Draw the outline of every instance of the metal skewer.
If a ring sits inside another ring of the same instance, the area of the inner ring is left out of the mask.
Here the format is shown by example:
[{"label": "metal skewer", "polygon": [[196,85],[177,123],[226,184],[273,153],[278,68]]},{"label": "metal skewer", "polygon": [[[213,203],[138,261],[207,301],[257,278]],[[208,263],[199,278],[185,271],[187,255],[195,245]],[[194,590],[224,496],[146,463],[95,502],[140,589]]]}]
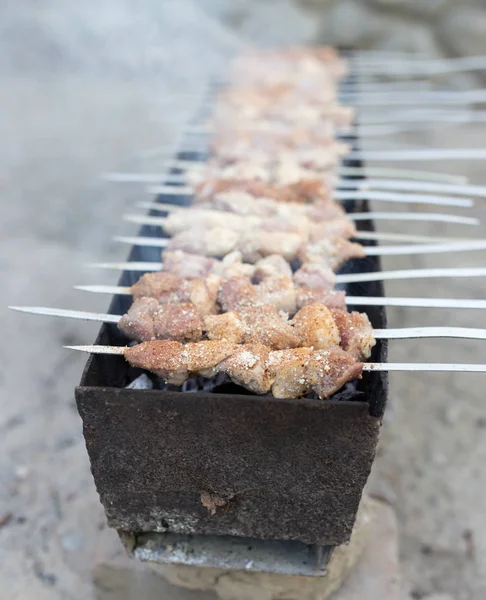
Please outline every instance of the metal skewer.
[{"label": "metal skewer", "polygon": [[[439,278],[470,277],[482,277],[486,276],[486,268],[482,267],[461,267],[457,268],[434,268],[370,272],[364,273],[342,274],[336,275],[336,284],[376,281],[386,281],[393,280]],[[161,263],[149,262],[135,262],[105,263],[96,263],[87,265],[96,268],[111,269],[138,272],[152,272],[161,270]],[[93,293],[114,294],[131,295],[131,288],[120,286],[94,285],[86,286],[75,286],[76,289]]]},{"label": "metal skewer", "polygon": [[[352,221],[373,220],[407,221],[430,222],[438,222],[459,224],[471,226],[479,226],[480,220],[474,217],[469,217],[440,213],[419,213],[385,212],[376,212],[353,213],[347,213],[347,217]],[[166,217],[158,217],[134,214],[128,214],[123,216],[123,220],[134,223],[150,225],[163,226],[166,221]],[[184,207],[177,207],[175,210],[179,208],[183,211]],[[161,208],[164,212],[169,209]],[[223,213],[225,211],[218,211]]]},{"label": "metal skewer", "polygon": [[[364,371],[425,371],[448,372],[486,372],[486,365],[475,364],[439,363],[362,363]],[[103,354],[124,355],[128,347],[84,345],[79,346],[64,346],[64,348],[95,354]]]},{"label": "metal skewer", "polygon": [[[337,173],[344,176],[357,177],[367,176],[388,178],[395,177],[417,181],[427,181],[448,182],[456,184],[464,184],[468,181],[466,176],[418,170],[372,167],[364,165],[361,167],[352,167],[338,166]],[[149,183],[158,184],[165,180],[167,176],[167,172],[155,173],[108,172],[101,175],[104,180],[117,183]],[[167,157],[170,161],[181,160],[171,157]],[[188,148],[188,152],[195,151]],[[194,161],[187,161],[189,164]]]},{"label": "metal skewer", "polygon": [[[472,339],[481,339],[486,340],[486,329],[455,327],[414,327],[410,328],[380,329],[372,329],[372,336],[377,339],[406,339],[429,338],[449,338]],[[83,311],[60,309],[41,307],[17,306],[8,306],[12,310],[37,315],[86,320],[113,323],[118,323],[123,315],[117,315],[93,313]]]},{"label": "metal skewer", "polygon": [[[428,194],[416,194],[391,192],[372,189],[359,185],[354,186],[353,181],[348,180],[346,186],[348,189],[338,189],[333,191],[333,198],[340,201],[355,200],[383,201],[387,202],[411,204],[425,204],[449,206],[464,207],[473,207],[474,201],[466,197],[440,196]],[[165,184],[158,186],[146,186],[146,191],[151,194],[178,195],[192,195],[194,192],[190,186],[178,186]],[[167,174],[164,180],[173,183],[186,183],[186,178],[184,174]],[[359,189],[349,189],[353,186]]]}]

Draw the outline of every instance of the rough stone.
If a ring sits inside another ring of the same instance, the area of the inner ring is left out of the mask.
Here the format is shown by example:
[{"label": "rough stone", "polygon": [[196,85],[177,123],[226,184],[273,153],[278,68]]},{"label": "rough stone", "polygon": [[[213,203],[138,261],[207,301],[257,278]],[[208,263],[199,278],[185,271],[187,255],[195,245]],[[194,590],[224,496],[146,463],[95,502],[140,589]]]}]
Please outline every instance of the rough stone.
[{"label": "rough stone", "polygon": [[[369,499],[362,506],[355,536],[349,545],[338,549],[333,564],[329,565],[330,574],[325,578],[274,576],[241,572],[226,572],[219,569],[151,565],[128,559],[113,530],[104,529],[101,534],[96,552],[96,565],[93,576],[97,600],[131,600],[139,597],[148,600],[191,600],[215,600],[216,596],[223,600],[271,600],[278,598],[289,600],[323,600],[341,585],[343,580],[348,576],[342,587],[335,596],[335,600],[399,600],[399,576],[397,542],[397,528],[394,513],[387,504]],[[364,550],[356,567],[351,569],[363,546]]]},{"label": "rough stone", "polygon": [[[214,590],[220,600],[283,600],[287,599],[310,600],[325,600],[338,590],[335,600],[398,600],[399,590],[396,523],[392,510],[385,504],[367,499],[361,505],[353,535],[349,544],[336,549],[329,563],[326,577],[296,577],[272,574],[224,571],[219,569],[203,569],[172,566],[156,567],[171,583],[192,589]],[[359,564],[353,568],[364,550],[364,555]]]},{"label": "rough stone", "polygon": [[[399,575],[396,520],[393,512],[387,504],[368,500],[366,510],[361,510],[358,539],[351,542],[350,546],[339,549],[334,565],[329,566],[330,575],[325,578],[274,576],[241,572],[227,572],[217,569],[180,567],[143,564],[128,558],[112,530],[103,530],[97,551],[97,563],[93,577],[97,600],[131,600],[138,597],[147,600],[215,600],[217,596],[221,600],[324,600],[342,584],[343,579],[348,575],[341,588],[334,595],[332,600],[399,600]],[[357,557],[359,546],[367,542],[358,564],[349,572],[351,564]],[[368,520],[372,512],[375,518]]]}]

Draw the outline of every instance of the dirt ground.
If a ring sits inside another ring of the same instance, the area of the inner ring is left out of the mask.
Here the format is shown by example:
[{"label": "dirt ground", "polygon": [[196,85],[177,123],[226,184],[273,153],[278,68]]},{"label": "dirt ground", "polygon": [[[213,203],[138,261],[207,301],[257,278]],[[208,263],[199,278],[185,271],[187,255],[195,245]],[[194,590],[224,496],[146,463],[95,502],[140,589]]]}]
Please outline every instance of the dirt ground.
[{"label": "dirt ground", "polygon": [[[99,178],[101,171],[131,169],[153,171],[161,165],[136,153],[163,143],[175,143],[182,118],[190,113],[191,103],[163,97],[143,79],[86,74],[82,69],[41,68],[30,72],[13,70],[9,64],[0,67],[0,199],[2,210],[0,229],[1,321],[5,339],[0,348],[0,596],[13,600],[89,599],[94,596],[89,574],[96,555],[96,542],[106,523],[93,483],[72,393],[87,357],[62,349],[64,344],[92,342],[97,325],[14,314],[6,309],[7,304],[27,304],[104,311],[109,299],[73,291],[74,284],[116,282],[117,274],[87,268],[91,261],[125,259],[126,248],[111,241],[112,235],[136,231],[121,221],[120,215],[145,195],[136,187],[105,184]],[[404,598],[438,598],[460,600],[486,599],[486,516],[484,497],[486,486],[486,405],[484,395],[486,380],[483,375],[410,373],[391,376],[391,402],[386,417],[379,452],[370,482],[370,491],[392,503],[399,517]],[[391,361],[485,362],[486,352],[483,342],[443,341],[397,341],[391,344]],[[485,279],[468,279],[397,282],[387,285],[387,294],[484,298]],[[486,317],[482,311],[395,309],[389,311],[389,326],[438,325],[486,326]],[[484,126],[439,129],[393,140],[397,143],[450,147],[484,146]],[[408,257],[384,260],[385,268],[435,266],[484,266],[484,252]],[[461,237],[482,236],[482,227],[412,225],[407,231]],[[484,166],[480,162],[426,166],[468,174],[474,183],[486,184]],[[485,217],[484,201],[479,199],[471,214]],[[402,231],[406,228],[381,222],[380,229]]]}]

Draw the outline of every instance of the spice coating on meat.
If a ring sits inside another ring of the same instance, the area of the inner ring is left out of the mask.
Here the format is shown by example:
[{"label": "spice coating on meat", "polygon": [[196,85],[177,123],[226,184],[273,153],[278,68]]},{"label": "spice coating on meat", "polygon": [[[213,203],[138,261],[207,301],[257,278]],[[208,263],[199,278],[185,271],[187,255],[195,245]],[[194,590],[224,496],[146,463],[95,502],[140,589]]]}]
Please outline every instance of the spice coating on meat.
[{"label": "spice coating on meat", "polygon": [[185,345],[174,341],[155,341],[142,343],[126,350],[125,357],[132,366],[141,368],[151,371],[169,383],[180,385],[193,373],[206,372],[209,377],[213,376],[212,369],[235,351],[236,346],[222,341],[217,342],[205,341],[194,344],[190,343]]},{"label": "spice coating on meat", "polygon": [[220,364],[217,371],[226,373],[236,384],[240,385],[253,392],[259,394],[267,393],[271,387],[271,380],[266,367],[269,354],[269,350],[266,346],[259,344],[248,344],[239,346],[233,353]]},{"label": "spice coating on meat", "polygon": [[375,345],[376,341],[373,336],[372,326],[366,313],[361,313],[354,311],[350,313],[346,311],[338,309],[331,309],[331,312],[339,331],[341,339],[341,347],[345,350],[357,360],[364,360],[370,357],[372,349]]},{"label": "spice coating on meat", "polygon": [[327,265],[315,263],[305,263],[294,273],[293,280],[295,285],[301,287],[318,289],[319,290],[332,290],[335,286],[336,280],[336,276],[333,270],[329,267]]},{"label": "spice coating on meat", "polygon": [[284,203],[313,204],[326,203],[335,204],[330,201],[332,197],[332,187],[319,179],[310,179],[284,185],[266,183],[261,181],[245,180],[219,179],[215,178],[201,181],[196,185],[195,192],[196,200],[204,201],[211,200],[219,194],[230,192],[243,192],[255,198],[262,199],[269,199]]},{"label": "spice coating on meat", "polygon": [[162,252],[162,269],[163,271],[172,273],[177,276],[190,279],[199,278],[203,278],[213,272],[217,261],[215,259],[193,254],[186,253],[181,250],[176,250],[172,252],[166,251]]},{"label": "spice coating on meat", "polygon": [[278,254],[270,255],[260,260],[255,263],[252,279],[257,283],[262,281],[271,277],[279,277],[283,276],[288,278],[292,278],[292,270],[288,262],[283,257]]},{"label": "spice coating on meat", "polygon": [[334,237],[336,236],[348,239],[357,236],[357,230],[353,222],[348,219],[338,218],[330,219],[330,220],[313,223],[310,229],[310,241],[318,242],[325,237]]},{"label": "spice coating on meat", "polygon": [[326,264],[336,272],[344,263],[353,258],[363,258],[367,255],[364,249],[360,244],[353,243],[339,237],[333,237],[331,238],[325,238],[312,244],[306,244],[302,246],[299,253],[299,257],[302,263],[322,263]]},{"label": "spice coating on meat", "polygon": [[168,272],[161,271],[143,275],[140,279],[131,289],[134,299],[149,297],[156,299],[159,304],[186,303],[190,303],[194,304],[201,315],[213,314],[217,312],[216,300],[219,287],[221,280],[219,276],[215,275],[210,275],[203,279],[185,279]]},{"label": "spice coating on meat", "polygon": [[281,277],[270,277],[264,280],[259,285],[253,285],[250,281],[245,278],[239,277],[233,277],[226,280],[221,284],[218,296],[218,300],[223,312],[240,310],[246,307],[262,305],[270,305],[275,307],[278,311],[282,311],[290,314],[294,314],[296,309],[296,289],[291,278],[283,276]]},{"label": "spice coating on meat", "polygon": [[135,299],[143,297],[149,297],[159,299],[163,298],[178,290],[183,285],[184,281],[183,279],[175,274],[166,272],[145,273],[131,288],[132,295]]},{"label": "spice coating on meat", "polygon": [[176,250],[181,250],[190,253],[204,255],[210,257],[219,257],[224,256],[238,249],[238,244],[240,237],[240,233],[224,227],[216,227],[210,228],[200,227],[196,227],[181,232],[170,239],[166,247],[169,251]]},{"label": "spice coating on meat", "polygon": [[142,297],[135,299],[127,313],[123,315],[118,323],[118,327],[129,339],[137,341],[147,341],[155,339],[154,324],[154,316],[159,308],[159,303],[155,298],[147,297]]},{"label": "spice coating on meat", "polygon": [[261,304],[270,304],[278,310],[293,315],[296,311],[296,288],[291,278],[287,276],[279,276],[277,277],[268,277],[260,282],[259,284],[254,286],[257,298],[256,301]]},{"label": "spice coating on meat", "polygon": [[297,309],[299,309],[310,304],[321,304],[330,308],[338,308],[346,311],[346,292],[337,290],[316,289],[301,287],[297,288],[297,289],[297,295],[296,299],[297,303]]},{"label": "spice coating on meat", "polygon": [[353,356],[339,348],[333,348],[332,350],[316,352],[310,358],[307,366],[306,375],[307,385],[317,394],[319,398],[327,398],[343,387],[345,383],[356,379],[362,374],[362,362],[356,362]]},{"label": "spice coating on meat", "polygon": [[300,345],[306,347],[311,347],[315,349],[328,349],[335,346],[339,346],[341,341],[340,332],[334,320],[333,315],[327,307],[319,304],[310,304],[300,309],[296,314],[291,322],[297,335],[300,340]]},{"label": "spice coating on meat", "polygon": [[221,307],[222,312],[228,312],[237,310],[242,306],[249,305],[253,303],[256,297],[256,293],[255,288],[249,280],[243,277],[232,277],[222,282],[218,295],[218,302]]},{"label": "spice coating on meat", "polygon": [[202,338],[203,322],[195,306],[187,303],[161,304],[154,298],[143,297],[134,301],[128,312],[120,320],[118,324],[119,329],[132,340],[143,341],[160,339],[175,340],[183,342],[198,341]]},{"label": "spice coating on meat", "polygon": [[140,344],[125,351],[125,358],[132,366],[146,369],[156,374],[169,383],[180,385],[191,375],[199,375],[209,378],[218,373],[226,373],[236,383],[245,387],[254,393],[263,394],[271,390],[276,398],[297,398],[312,390],[321,398],[327,398],[349,381],[358,378],[362,369],[362,364],[358,362],[348,353],[339,348],[334,348],[324,351],[317,351],[310,348],[299,348],[269,352],[268,348],[259,344],[236,345],[221,341],[211,341],[185,344],[169,341],[153,341]]},{"label": "spice coating on meat", "polygon": [[239,312],[231,312],[205,318],[205,330],[209,339],[224,339],[233,343],[254,344],[262,344],[272,349],[294,348],[302,344],[298,332],[291,326],[286,315],[278,311],[271,305],[243,307]]}]

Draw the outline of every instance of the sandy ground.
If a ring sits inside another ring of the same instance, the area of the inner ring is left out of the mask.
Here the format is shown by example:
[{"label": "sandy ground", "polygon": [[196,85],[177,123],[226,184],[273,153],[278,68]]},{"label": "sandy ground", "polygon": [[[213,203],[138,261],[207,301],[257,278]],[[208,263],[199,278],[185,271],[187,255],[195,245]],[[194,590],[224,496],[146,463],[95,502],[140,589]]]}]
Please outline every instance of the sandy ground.
[{"label": "sandy ground", "polygon": [[[89,261],[123,259],[127,249],[110,241],[112,235],[135,230],[121,222],[120,214],[144,196],[140,189],[104,184],[98,177],[103,170],[132,168],[154,170],[158,163],[133,158],[139,150],[174,141],[179,130],[178,118],[187,115],[190,107],[149,92],[147,82],[139,79],[97,77],[73,70],[41,70],[19,75],[6,67],[0,89],[0,231],[1,321],[4,335],[0,351],[0,595],[11,600],[91,599],[93,592],[89,577],[99,534],[106,524],[93,484],[73,396],[86,357],[62,349],[62,344],[92,342],[97,329],[93,324],[31,317],[8,312],[6,304],[27,304],[103,310],[109,300],[71,290],[76,283],[116,282],[116,273],[97,272],[84,266]],[[391,401],[369,490],[393,503],[400,521],[404,598],[422,598],[439,593],[456,600],[483,600],[486,596],[486,512],[484,508],[486,441],[485,377],[480,375],[394,374],[391,379]],[[485,362],[486,351],[482,342],[442,341],[414,342],[393,342],[390,360],[408,360]],[[396,282],[387,286],[388,295],[427,295],[484,298],[484,279]],[[390,326],[429,324],[486,325],[486,317],[479,311],[428,311],[417,309],[398,309],[389,311]],[[402,139],[406,144],[484,146],[484,127],[443,130]],[[454,255],[387,259],[385,268],[484,264],[484,252]],[[481,236],[482,230],[456,226],[412,226],[409,231],[461,237]],[[468,174],[474,182],[486,184],[482,164],[450,164],[451,170]],[[481,199],[473,214],[485,216]],[[381,230],[392,230],[392,225],[381,223]]]}]

